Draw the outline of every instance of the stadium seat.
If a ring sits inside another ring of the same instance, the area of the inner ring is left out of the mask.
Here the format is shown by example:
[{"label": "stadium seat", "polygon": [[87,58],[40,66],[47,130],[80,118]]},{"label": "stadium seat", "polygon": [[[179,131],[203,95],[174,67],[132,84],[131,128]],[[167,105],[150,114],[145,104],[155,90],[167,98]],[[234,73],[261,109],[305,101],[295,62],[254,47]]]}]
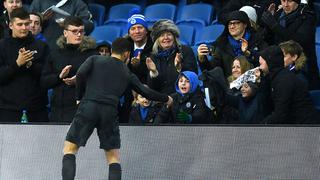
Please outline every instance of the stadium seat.
[{"label": "stadium seat", "polygon": [[176,10],[176,6],[172,4],[164,3],[158,3],[160,4],[155,4],[147,6],[145,9],[144,15],[146,18],[147,23],[151,25],[152,24],[158,20],[161,19],[169,19],[174,21],[175,19]]},{"label": "stadium seat", "polygon": [[123,3],[125,4],[121,4],[113,6],[110,8],[108,18],[105,22],[104,24],[107,25],[120,25],[127,24],[127,21],[129,17],[129,13],[131,9],[136,8],[141,9],[139,5],[128,3]]},{"label": "stadium seat", "polygon": [[180,14],[176,22],[176,24],[188,24],[193,26],[197,29],[201,28],[211,23],[214,12],[212,5],[207,4],[203,3],[196,3],[198,4],[193,4],[182,6],[179,13]]},{"label": "stadium seat", "polygon": [[189,45],[189,46],[193,45],[194,31],[194,27],[186,25],[177,25],[180,31],[180,38],[179,38],[182,44],[185,45]]},{"label": "stadium seat", "polygon": [[316,110],[320,111],[320,90],[311,90],[313,91],[309,91],[310,96],[313,102],[314,106]]},{"label": "stadium seat", "polygon": [[102,40],[108,42],[110,44],[117,38],[121,36],[121,28],[117,26],[109,25],[103,25],[95,28],[94,31],[89,35],[92,37],[97,41],[101,41]]},{"label": "stadium seat", "polygon": [[199,45],[204,43],[206,44],[215,42],[218,37],[220,36],[224,29],[224,25],[218,24],[214,24],[216,25],[212,25],[205,27],[201,30],[196,32],[195,45]]},{"label": "stadium seat", "polygon": [[316,49],[317,61],[318,67],[320,70],[320,44],[318,45],[316,45]]},{"label": "stadium seat", "polygon": [[[316,34],[315,37],[316,35],[315,39],[316,45],[320,45],[320,27],[317,27],[316,30]],[[319,11],[319,13],[320,13],[320,12]]]},{"label": "stadium seat", "polygon": [[95,25],[98,26],[102,25],[104,23],[105,13],[105,7],[99,4],[93,3],[89,3],[88,6],[89,10],[91,13],[92,14]]},{"label": "stadium seat", "polygon": [[317,18],[317,26],[320,26],[320,1],[318,0],[318,2],[314,1],[316,2],[313,2],[314,10],[315,13]]}]

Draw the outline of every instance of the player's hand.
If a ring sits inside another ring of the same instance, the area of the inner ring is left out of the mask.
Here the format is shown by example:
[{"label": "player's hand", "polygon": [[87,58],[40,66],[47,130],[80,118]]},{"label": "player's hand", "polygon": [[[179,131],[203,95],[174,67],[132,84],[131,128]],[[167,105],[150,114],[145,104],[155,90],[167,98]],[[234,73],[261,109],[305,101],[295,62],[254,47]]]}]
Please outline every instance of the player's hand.
[{"label": "player's hand", "polygon": [[60,73],[59,76],[60,79],[64,79],[69,73],[71,68],[72,68],[72,65],[68,65],[64,67]]},{"label": "player's hand", "polygon": [[76,75],[70,78],[64,78],[63,80],[65,84],[70,85],[75,85],[76,81]]},{"label": "player's hand", "polygon": [[135,67],[139,65],[140,64],[141,52],[138,52],[138,53],[137,57],[135,57],[131,58],[131,65]]}]

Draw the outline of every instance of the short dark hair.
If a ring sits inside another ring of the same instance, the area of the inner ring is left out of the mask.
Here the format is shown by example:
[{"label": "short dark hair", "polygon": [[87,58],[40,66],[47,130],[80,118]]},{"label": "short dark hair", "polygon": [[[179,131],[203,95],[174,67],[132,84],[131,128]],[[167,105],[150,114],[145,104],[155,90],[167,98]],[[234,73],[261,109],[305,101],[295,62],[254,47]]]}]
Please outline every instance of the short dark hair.
[{"label": "short dark hair", "polygon": [[22,20],[29,19],[30,19],[29,14],[24,8],[19,8],[12,10],[12,12],[10,14],[10,21],[11,23],[14,19],[15,18],[24,19]]},{"label": "short dark hair", "polygon": [[112,53],[115,54],[123,54],[124,52],[131,51],[131,45],[129,41],[125,38],[120,37],[113,41],[111,48],[112,49]]},{"label": "short dark hair", "polygon": [[78,17],[74,16],[69,16],[65,18],[64,23],[63,22],[64,29],[67,29],[69,25],[80,27],[78,26],[84,26],[84,23],[82,19]]},{"label": "short dark hair", "polygon": [[40,25],[42,26],[43,22],[43,18],[42,14],[41,14],[37,12],[30,12],[29,15],[34,15],[39,17],[40,21]]}]

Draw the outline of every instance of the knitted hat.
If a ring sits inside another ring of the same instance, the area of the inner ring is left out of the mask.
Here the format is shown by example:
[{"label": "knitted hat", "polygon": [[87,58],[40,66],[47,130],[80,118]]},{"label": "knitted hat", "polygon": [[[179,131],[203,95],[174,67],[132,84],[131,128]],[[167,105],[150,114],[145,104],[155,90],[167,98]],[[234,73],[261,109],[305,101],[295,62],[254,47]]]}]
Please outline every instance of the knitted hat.
[{"label": "knitted hat", "polygon": [[136,8],[134,8],[130,10],[129,15],[130,18],[128,19],[127,30],[128,32],[130,28],[134,25],[139,24],[143,26],[147,29],[148,28],[147,24],[145,20],[145,17],[140,13],[140,9]]},{"label": "knitted hat", "polygon": [[154,23],[153,27],[152,25],[152,30],[150,35],[153,41],[154,41],[164,32],[171,32],[174,36],[178,38],[180,34],[180,32],[178,28],[174,23],[172,20],[165,19],[161,19]]},{"label": "knitted hat", "polygon": [[267,47],[265,50],[264,50],[259,53],[259,54],[266,62],[268,66],[269,70],[270,71],[271,71],[276,68],[283,68],[284,66],[284,56],[282,51],[280,47],[275,45]]},{"label": "knitted hat", "polygon": [[231,12],[227,15],[227,17],[226,26],[227,26],[230,21],[234,20],[238,20],[242,22],[243,23],[247,24],[249,26],[251,25],[247,14],[243,11],[233,11]]},{"label": "knitted hat", "polygon": [[241,11],[242,11],[246,13],[250,20],[251,20],[255,23],[257,23],[257,15],[256,11],[253,7],[249,6],[243,6],[243,7],[238,10]]}]

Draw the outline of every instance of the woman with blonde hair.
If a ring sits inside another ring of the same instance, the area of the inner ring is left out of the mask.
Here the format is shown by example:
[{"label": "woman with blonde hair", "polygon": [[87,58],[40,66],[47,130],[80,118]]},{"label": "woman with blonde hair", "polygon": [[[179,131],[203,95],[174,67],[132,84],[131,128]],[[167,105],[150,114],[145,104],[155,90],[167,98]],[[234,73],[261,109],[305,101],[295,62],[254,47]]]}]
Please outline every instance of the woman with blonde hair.
[{"label": "woman with blonde hair", "polygon": [[228,77],[228,81],[229,83],[235,80],[244,73],[248,70],[249,70],[253,68],[253,65],[249,62],[245,56],[239,56],[234,59],[231,68],[232,70],[232,74]]}]

